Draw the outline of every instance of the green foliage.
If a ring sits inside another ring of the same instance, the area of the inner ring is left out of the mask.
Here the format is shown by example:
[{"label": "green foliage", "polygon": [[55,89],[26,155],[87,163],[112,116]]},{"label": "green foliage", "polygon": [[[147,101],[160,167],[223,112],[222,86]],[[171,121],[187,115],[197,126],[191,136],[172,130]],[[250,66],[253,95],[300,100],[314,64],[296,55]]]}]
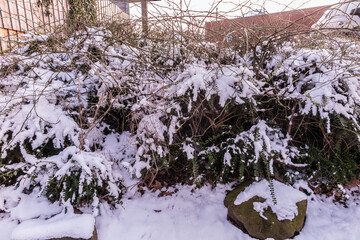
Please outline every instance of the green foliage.
[{"label": "green foliage", "polygon": [[349,120],[340,115],[330,115],[332,133],[326,133],[325,130],[328,123],[324,121],[312,119],[307,123],[305,122],[303,127],[295,137],[295,140],[301,141],[306,144],[302,151],[304,154],[295,162],[309,164],[308,167],[301,171],[309,178],[313,179],[313,181],[327,183],[334,186],[338,184],[345,184],[350,182],[355,179],[359,179],[360,175],[360,146],[356,129],[352,121]]},{"label": "green foliage", "polygon": [[15,169],[7,168],[6,166],[2,166],[1,168],[0,166],[0,187],[1,185],[6,186],[11,186],[16,184],[19,177],[23,175],[25,173],[20,169]]},{"label": "green foliage", "polygon": [[70,140],[66,136],[64,140],[64,144],[63,148],[56,148],[54,145],[53,140],[54,142],[54,137],[52,137],[38,147],[34,149],[32,148],[31,143],[31,142],[36,139],[28,139],[30,138],[25,139],[24,144],[24,146],[28,154],[31,154],[37,157],[38,158],[44,158],[57,155],[66,147],[71,145]]},{"label": "green foliage", "polygon": [[68,20],[67,18],[68,25],[77,29],[83,26],[90,26],[96,23],[97,19],[96,12],[95,0],[69,0],[69,5],[70,7],[68,15]]},{"label": "green foliage", "polygon": [[37,0],[37,6],[39,7],[43,7],[45,11],[44,10],[44,14],[47,16],[50,16],[51,15],[50,8],[51,3],[52,5],[53,0]]},{"label": "green foliage", "polygon": [[[0,186],[3,185],[8,186],[15,185],[17,182],[19,177],[23,175],[24,171],[20,168],[17,165],[25,162],[21,153],[20,146],[18,143],[15,148],[11,149],[5,149],[6,155],[5,157],[0,157]],[[9,136],[11,136],[11,133],[9,133]],[[0,144],[0,147],[2,147],[2,144]]]},{"label": "green foliage", "polygon": [[[92,203],[94,197],[99,197],[105,200],[110,203],[119,202],[121,198],[120,194],[117,199],[110,195],[107,186],[107,182],[103,181],[93,178],[90,182],[84,181],[86,182],[81,181],[81,170],[77,171],[71,171],[69,174],[65,175],[59,179],[55,177],[49,180],[46,190],[46,196],[52,201],[70,200],[73,205],[84,205]],[[122,189],[123,187],[119,182],[119,188]]]},{"label": "green foliage", "polygon": [[327,183],[330,185],[336,186],[338,184],[345,184],[350,182],[355,179],[359,179],[360,175],[359,167],[360,161],[360,151],[342,152],[331,153],[325,157],[323,150],[313,146],[311,146],[306,150],[306,157],[302,158],[301,162],[309,163],[309,166],[305,170],[306,175],[312,177],[316,181]]}]

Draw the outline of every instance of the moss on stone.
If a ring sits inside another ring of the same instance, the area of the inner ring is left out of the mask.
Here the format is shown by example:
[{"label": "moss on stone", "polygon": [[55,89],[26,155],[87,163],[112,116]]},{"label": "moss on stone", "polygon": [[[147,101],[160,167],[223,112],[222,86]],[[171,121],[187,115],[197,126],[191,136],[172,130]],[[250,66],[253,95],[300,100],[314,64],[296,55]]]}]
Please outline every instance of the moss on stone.
[{"label": "moss on stone", "polygon": [[238,186],[233,190],[229,192],[226,196],[224,200],[224,204],[228,209],[229,205],[234,204],[235,201],[240,192],[244,191],[246,187],[247,187],[254,181],[246,181]]},{"label": "moss on stone", "polygon": [[276,215],[271,208],[267,208],[264,212],[264,215],[267,219],[262,218],[257,211],[254,210],[253,205],[254,202],[263,202],[266,200],[258,196],[255,196],[247,201],[242,203],[239,205],[235,205],[234,202],[239,193],[243,191],[246,187],[252,184],[248,182],[239,186],[226,196],[224,203],[228,208],[228,217],[237,225],[243,227],[250,236],[260,239],[272,238],[278,240],[290,238],[292,237],[301,230],[304,224],[307,206],[307,200],[304,200],[297,203],[298,211],[298,215],[292,220],[287,220],[279,221]]}]

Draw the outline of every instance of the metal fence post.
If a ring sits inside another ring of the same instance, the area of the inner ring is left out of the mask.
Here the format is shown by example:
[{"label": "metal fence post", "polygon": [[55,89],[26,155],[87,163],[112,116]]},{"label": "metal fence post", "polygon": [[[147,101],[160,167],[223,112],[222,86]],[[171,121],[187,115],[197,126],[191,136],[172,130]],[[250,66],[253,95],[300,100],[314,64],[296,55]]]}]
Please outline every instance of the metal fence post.
[{"label": "metal fence post", "polygon": [[143,33],[145,36],[148,35],[148,9],[147,0],[141,0],[141,4],[142,20],[142,29]]}]

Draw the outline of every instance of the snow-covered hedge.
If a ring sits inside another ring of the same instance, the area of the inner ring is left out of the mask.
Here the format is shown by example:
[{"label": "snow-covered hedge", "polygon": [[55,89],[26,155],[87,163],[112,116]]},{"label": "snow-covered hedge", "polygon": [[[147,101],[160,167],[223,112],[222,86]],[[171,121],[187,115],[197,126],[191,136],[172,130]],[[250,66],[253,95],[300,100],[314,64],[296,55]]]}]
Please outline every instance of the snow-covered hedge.
[{"label": "snow-covered hedge", "polygon": [[[135,139],[128,131],[113,131],[104,119],[105,113],[109,111],[112,107],[126,109],[124,102],[120,102],[119,96],[124,92],[119,92],[121,82],[118,77],[119,72],[110,72],[112,64],[117,65],[116,60],[123,62],[122,56],[127,49],[108,49],[117,57],[108,65],[97,62],[96,50],[103,50],[107,47],[106,42],[102,41],[106,33],[90,28],[88,33],[83,32],[81,38],[70,38],[57,50],[46,48],[50,40],[48,36],[34,36],[25,47],[12,54],[2,57],[1,96],[1,176],[5,184],[25,185],[29,189],[40,187],[50,199],[57,200],[62,199],[66,200],[70,199],[73,203],[90,202],[96,197],[101,195],[111,200],[120,199],[123,186],[121,170],[122,166],[133,159],[136,150]],[[41,53],[32,50],[41,49]]]},{"label": "snow-covered hedge", "polygon": [[[0,143],[1,149],[0,184],[22,186],[30,190],[39,187],[52,200],[70,199],[74,204],[90,202],[100,197],[110,201],[121,198],[125,171],[151,185],[161,170],[173,173],[167,176],[182,181],[186,179],[200,183],[207,180],[231,181],[236,178],[262,177],[271,178],[275,175],[289,180],[293,177],[305,176],[316,181],[342,183],[358,177],[360,128],[359,123],[360,85],[358,60],[360,52],[358,44],[339,39],[335,41],[322,41],[320,45],[307,48],[291,42],[268,42],[243,55],[231,49],[217,50],[214,45],[206,43],[190,43],[186,46],[162,41],[115,39],[108,30],[89,28],[52,45],[54,36],[32,36],[25,47],[0,58],[1,67],[0,76]],[[170,171],[179,167],[182,171]],[[145,170],[150,170],[150,179]]]}]

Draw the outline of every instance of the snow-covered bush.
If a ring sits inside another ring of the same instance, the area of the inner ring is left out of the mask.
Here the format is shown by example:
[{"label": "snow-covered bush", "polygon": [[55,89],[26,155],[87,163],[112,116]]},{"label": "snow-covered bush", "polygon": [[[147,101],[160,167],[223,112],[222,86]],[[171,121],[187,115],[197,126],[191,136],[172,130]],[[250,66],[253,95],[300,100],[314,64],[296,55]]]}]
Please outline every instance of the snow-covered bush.
[{"label": "snow-covered bush", "polygon": [[186,41],[186,45],[167,41],[119,37],[104,29],[88,28],[51,45],[52,36],[36,36],[23,48],[1,58],[1,98],[0,135],[1,157],[0,174],[1,184],[16,185],[21,182],[30,190],[38,186],[52,200],[70,199],[73,203],[87,203],[98,197],[111,201],[121,197],[124,169],[133,177],[142,178],[142,182],[150,186],[158,179],[171,183],[181,182],[226,181],[256,177],[265,178],[275,177],[289,180],[293,177],[309,177],[315,181],[338,183],[349,181],[359,176],[359,119],[360,88],[358,59],[359,53],[358,43],[345,40],[324,41],[317,46],[303,47],[293,42],[266,42],[247,53],[240,53],[232,49],[217,49],[214,44]]},{"label": "snow-covered bush", "polygon": [[[359,90],[358,43],[336,38],[336,41],[319,41],[319,46],[301,47],[295,42],[280,42],[264,43],[252,52],[244,55],[226,50],[228,60],[219,65],[219,58],[209,62],[202,58],[195,57],[191,63],[171,74],[168,81],[163,79],[161,83],[168,82],[159,87],[155,94],[148,97],[133,109],[142,114],[137,133],[139,144],[137,159],[141,163],[133,167],[168,168],[171,162],[189,162],[183,166],[188,168],[196,180],[208,179],[228,181],[237,178],[256,176],[261,177],[269,177],[276,174],[283,179],[295,178],[300,171],[315,181],[324,181],[328,183],[344,183],[359,177]],[[140,168],[137,172],[140,177]]]},{"label": "snow-covered bush", "polygon": [[[1,88],[1,126],[0,130],[1,162],[1,183],[8,185],[25,184],[29,190],[37,186],[52,200],[70,199],[72,203],[87,203],[99,196],[111,200],[120,199],[122,187],[121,181],[122,177],[119,169],[121,160],[130,161],[134,153],[133,139],[128,132],[117,129],[111,129],[107,124],[111,119],[104,120],[105,115],[113,108],[126,112],[126,101],[120,102],[119,96],[123,93],[118,80],[107,68],[112,66],[102,64],[99,53],[107,47],[102,40],[109,33],[87,28],[88,32],[79,32],[79,36],[67,39],[58,47],[47,48],[52,39],[47,36],[36,36],[30,39],[28,44],[17,52],[2,57]],[[41,48],[41,52],[33,51]]]},{"label": "snow-covered bush", "polygon": [[[351,181],[359,176],[359,135],[360,131],[359,122],[359,67],[356,63],[359,58],[359,43],[341,39],[330,41],[318,41],[319,46],[304,47],[300,48],[293,44],[287,43],[281,45],[273,55],[266,59],[263,73],[268,80],[263,91],[267,94],[262,94],[259,107],[263,109],[262,116],[274,120],[292,139],[292,145],[298,147],[304,154],[298,161],[309,165],[304,170],[316,181],[320,180],[330,183]],[[271,111],[263,111],[268,108]]]}]

